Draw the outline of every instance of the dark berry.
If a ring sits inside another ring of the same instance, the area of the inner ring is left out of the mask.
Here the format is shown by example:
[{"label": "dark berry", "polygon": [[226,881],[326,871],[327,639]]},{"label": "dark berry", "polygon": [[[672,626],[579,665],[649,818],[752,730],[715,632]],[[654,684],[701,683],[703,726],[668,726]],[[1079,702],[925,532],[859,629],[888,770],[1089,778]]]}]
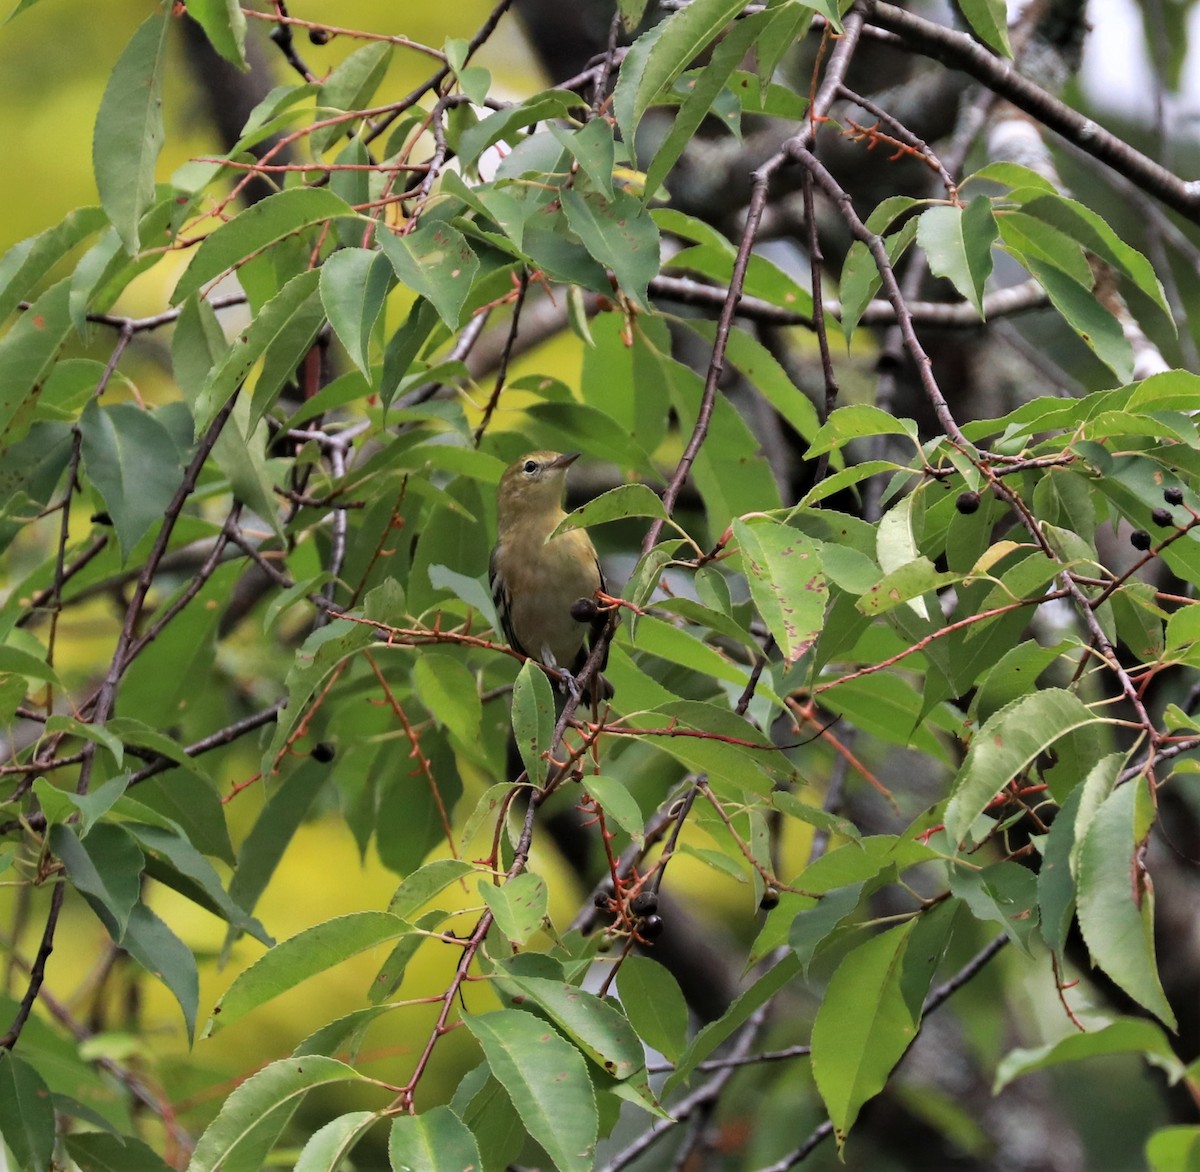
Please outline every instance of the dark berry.
[{"label": "dark berry", "polygon": [[638,928],[638,935],[647,940],[655,940],[662,934],[664,927],[663,919],[655,914],[646,917],[642,920]]},{"label": "dark berry", "polygon": [[647,916],[656,912],[658,907],[658,897],[655,891],[646,889],[640,892],[631,900],[630,909],[636,916]]},{"label": "dark berry", "polygon": [[1183,493],[1182,489],[1176,486],[1165,488],[1163,492],[1163,497],[1166,502],[1171,505],[1179,505],[1183,503]]},{"label": "dark berry", "polygon": [[772,886],[768,886],[764,890],[759,906],[761,910],[769,911],[778,906],[780,899],[780,894],[778,890]]},{"label": "dark berry", "polygon": [[1173,518],[1171,512],[1166,508],[1160,507],[1154,509],[1151,514],[1153,522],[1158,526],[1168,526],[1173,524]]},{"label": "dark berry", "polygon": [[571,617],[578,622],[587,623],[594,621],[597,615],[597,609],[594,600],[586,598],[580,598],[571,604],[570,611]]},{"label": "dark berry", "polygon": [[956,508],[959,513],[966,515],[973,514],[978,510],[980,502],[980,493],[973,491],[964,491],[957,496],[956,503]]},{"label": "dark berry", "polygon": [[320,763],[329,763],[333,761],[335,756],[336,751],[334,745],[328,742],[323,741],[316,744],[311,751],[311,755],[314,760]]},{"label": "dark berry", "polygon": [[308,35],[308,39],[313,45],[322,46],[330,42],[331,36],[329,32],[324,29],[314,28],[309,30]]},{"label": "dark berry", "polygon": [[1130,537],[1130,542],[1136,550],[1145,551],[1150,549],[1152,545],[1152,539],[1150,535],[1147,531],[1138,529],[1131,532]]}]

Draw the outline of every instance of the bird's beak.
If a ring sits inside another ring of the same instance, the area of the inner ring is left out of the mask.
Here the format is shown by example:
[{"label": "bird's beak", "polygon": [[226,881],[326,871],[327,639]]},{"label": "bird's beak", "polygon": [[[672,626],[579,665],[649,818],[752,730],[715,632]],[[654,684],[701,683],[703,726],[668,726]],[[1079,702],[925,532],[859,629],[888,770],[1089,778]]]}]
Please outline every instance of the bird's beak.
[{"label": "bird's beak", "polygon": [[581,452],[573,452],[559,455],[552,461],[546,465],[546,469],[566,469],[580,456]]}]

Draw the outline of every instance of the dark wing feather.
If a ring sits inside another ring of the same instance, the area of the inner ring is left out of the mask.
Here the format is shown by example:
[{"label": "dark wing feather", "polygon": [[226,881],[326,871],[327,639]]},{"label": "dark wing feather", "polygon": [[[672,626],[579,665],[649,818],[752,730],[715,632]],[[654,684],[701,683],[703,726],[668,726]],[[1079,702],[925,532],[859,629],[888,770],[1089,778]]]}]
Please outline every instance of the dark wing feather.
[{"label": "dark wing feather", "polygon": [[497,562],[498,547],[492,550],[489,563],[489,583],[493,602],[502,633],[511,647],[521,654],[530,657],[528,653],[516,637],[511,620],[511,607],[508,591],[498,570]]}]

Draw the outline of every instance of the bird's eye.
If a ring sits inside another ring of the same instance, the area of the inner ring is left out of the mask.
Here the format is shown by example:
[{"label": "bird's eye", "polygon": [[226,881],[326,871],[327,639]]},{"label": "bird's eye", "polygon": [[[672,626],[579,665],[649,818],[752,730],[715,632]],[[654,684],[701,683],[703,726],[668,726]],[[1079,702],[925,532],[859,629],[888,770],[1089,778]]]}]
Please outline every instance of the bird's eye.
[{"label": "bird's eye", "polygon": [[534,460],[530,459],[525,462],[523,470],[527,474],[531,474],[538,470],[538,463]]}]

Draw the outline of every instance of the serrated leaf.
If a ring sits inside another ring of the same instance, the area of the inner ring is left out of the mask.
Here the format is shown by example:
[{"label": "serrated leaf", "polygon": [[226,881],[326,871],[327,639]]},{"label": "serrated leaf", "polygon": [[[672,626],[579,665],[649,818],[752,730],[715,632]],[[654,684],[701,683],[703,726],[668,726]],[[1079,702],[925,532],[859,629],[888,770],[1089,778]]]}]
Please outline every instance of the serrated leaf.
[{"label": "serrated leaf", "polygon": [[422,222],[415,232],[403,236],[381,229],[378,235],[379,246],[390,262],[401,283],[430,302],[449,329],[457,329],[462,309],[479,269],[479,260],[460,231],[450,224]]},{"label": "serrated leaf", "polygon": [[380,1112],[360,1111],[346,1114],[332,1120],[315,1131],[305,1144],[293,1168],[293,1172],[335,1172],[344,1167],[348,1155],[371,1127],[383,1117]]},{"label": "serrated leaf", "polygon": [[543,671],[529,660],[522,664],[514,686],[511,717],[515,741],[529,780],[533,783],[541,785],[546,767],[541,755],[550,748],[555,720],[554,698],[548,681]]},{"label": "serrated leaf", "polygon": [[394,1120],[389,1138],[388,1150],[392,1168],[406,1172],[456,1172],[481,1169],[482,1165],[476,1137],[449,1106],[441,1105],[417,1115],[400,1116]]},{"label": "serrated leaf", "polygon": [[547,540],[569,530],[635,517],[648,517],[665,519],[667,515],[661,499],[649,486],[639,483],[628,483],[606,491],[567,515],[558,525]]},{"label": "serrated leaf", "polygon": [[93,140],[93,166],[101,202],[128,253],[135,254],[140,248],[139,230],[142,213],[153,203],[155,192],[155,169],[164,138],[162,111],[162,91],[166,43],[170,10],[162,6],[142,23],[127,45],[110,76],[96,118]]},{"label": "serrated leaf", "polygon": [[684,8],[676,11],[636,42],[634,47],[642,46],[642,52],[627,55],[622,64],[614,108],[624,141],[632,143],[643,114],[713,40],[727,27],[743,6],[739,0],[698,0]]},{"label": "serrated leaf", "polygon": [[1013,55],[1007,32],[1008,9],[1004,0],[959,0],[960,10],[975,33],[983,42],[1004,56],[1011,59]]},{"label": "serrated leaf", "polygon": [[267,197],[217,228],[203,240],[172,294],[171,304],[175,305],[210,282],[271,245],[311,226],[339,217],[356,215],[354,209],[342,199],[327,189],[298,187],[286,190]]},{"label": "serrated leaf", "polygon": [[597,191],[582,194],[572,189],[563,189],[561,199],[568,223],[593,258],[601,265],[611,270],[622,292],[648,313],[647,288],[649,281],[659,272],[659,234],[657,226],[640,200],[620,190],[611,201]]},{"label": "serrated leaf", "polygon": [[687,1080],[698,1065],[741,1026],[754,1011],[771,999],[791,980],[801,972],[801,964],[791,952],[782,957],[740,994],[721,1018],[704,1026],[690,1041],[662,1089],[661,1096],[664,1100],[676,1088]]},{"label": "serrated leaf", "polygon": [[742,565],[755,605],[789,664],[795,662],[814,642],[823,625],[828,592],[815,544],[798,530],[764,518],[757,518],[751,521],[738,520],[733,523],[733,534],[741,553]]},{"label": "serrated leaf", "polygon": [[1086,1033],[1073,1033],[1055,1043],[1032,1049],[1017,1049],[1008,1053],[997,1067],[993,1093],[998,1094],[1015,1079],[1039,1070],[1092,1057],[1131,1053],[1139,1054],[1166,1072],[1172,1084],[1183,1076],[1183,1065],[1175,1054],[1169,1041],[1157,1023],[1141,1019],[1122,1019]]},{"label": "serrated leaf", "polygon": [[141,876],[144,865],[144,855],[128,832],[121,827],[110,823],[100,823],[82,840],[68,826],[56,825],[51,828],[50,847],[62,861],[72,884],[88,901],[105,922],[116,942],[121,943],[131,915],[140,898]]},{"label": "serrated leaf", "polygon": [[30,1066],[7,1049],[0,1050],[0,1134],[16,1162],[17,1167],[34,1172],[46,1172],[50,1169],[55,1141],[55,1115],[50,1093],[41,1076]]},{"label": "serrated leaf", "polygon": [[204,1035],[211,1036],[267,1001],[358,953],[411,932],[410,924],[389,912],[363,911],[337,917],[302,931],[276,945],[237,976],[215,1008]]},{"label": "serrated leaf", "polygon": [[946,833],[956,842],[964,842],[973,823],[992,799],[1011,779],[1020,775],[1038,755],[1060,738],[1075,729],[1102,722],[1107,718],[1096,715],[1072,693],[1059,688],[1048,688],[1020,699],[1000,710],[976,733],[955,783],[945,815]]},{"label": "serrated leaf", "polygon": [[[315,299],[320,278],[320,271],[313,270],[299,274],[288,281],[259,311],[212,370],[192,405],[197,435],[203,435],[229,399],[238,391],[255,365],[281,337],[288,336],[293,322],[299,317],[306,317],[310,299]],[[259,417],[269,404],[260,404],[256,389],[256,412]],[[292,370],[304,354],[298,352],[288,365]]]},{"label": "serrated leaf", "polygon": [[471,864],[459,859],[437,859],[423,865],[406,877],[394,894],[387,909],[390,913],[403,919],[408,920],[436,895],[473,872],[475,868]]},{"label": "serrated leaf", "polygon": [[626,1015],[637,1034],[648,1046],[661,1053],[672,1062],[678,1061],[687,1043],[688,1011],[686,1002],[673,975],[659,961],[635,954],[626,956],[617,974],[617,986]]},{"label": "serrated leaf", "polygon": [[123,557],[127,560],[137,544],[153,525],[161,523],[165,510],[178,488],[182,470],[179,452],[171,435],[155,416],[133,404],[119,403],[101,408],[96,400],[91,400],[80,418],[83,459],[89,479],[102,497],[117,533]]},{"label": "serrated leaf", "polygon": [[480,878],[477,889],[491,911],[499,930],[515,945],[524,946],[535,933],[545,928],[548,917],[548,891],[544,879],[526,871],[500,886],[494,885],[490,878]]},{"label": "serrated leaf", "polygon": [[612,1078],[624,1080],[644,1067],[642,1045],[630,1023],[612,1004],[583,989],[562,981],[514,973],[501,978],[501,988],[511,985],[538,1005],[567,1037]]},{"label": "serrated leaf", "polygon": [[186,0],[187,13],[200,24],[213,47],[230,63],[244,70],[247,66],[244,50],[246,19],[237,0]]},{"label": "serrated leaf", "polygon": [[[329,117],[332,111],[356,111],[367,107],[386,74],[392,53],[392,44],[381,40],[363,45],[350,54],[332,70],[321,86],[317,97],[318,115],[321,119]],[[332,125],[315,127],[310,137],[310,148],[318,156],[332,143],[352,130],[355,121],[347,120]]]},{"label": "serrated leaf", "polygon": [[378,251],[358,248],[347,248],[336,252],[326,260],[320,271],[320,296],[331,325],[354,362],[369,380],[371,374],[368,348],[371,335],[391,286],[393,271],[386,257]]},{"label": "serrated leaf", "polygon": [[518,1010],[504,1010],[479,1016],[465,1015],[464,1022],[481,1046],[495,1079],[508,1090],[512,1103],[530,1135],[544,1148],[560,1172],[590,1172],[598,1130],[598,1119],[595,1097],[583,1058],[553,1027],[531,1014]]},{"label": "serrated leaf", "polygon": [[1133,374],[1133,350],[1116,319],[1099,301],[1092,291],[1079,284],[1056,268],[1031,257],[1025,257],[1024,262],[1046,291],[1054,307],[1081,339],[1116,376],[1123,383],[1130,381]]},{"label": "serrated leaf", "polygon": [[225,1101],[220,1112],[201,1137],[189,1163],[187,1172],[215,1172],[224,1167],[230,1167],[240,1145],[250,1137],[259,1123],[274,1112],[291,1108],[313,1087],[341,1081],[363,1081],[364,1077],[351,1067],[334,1059],[316,1055],[308,1055],[273,1062],[238,1085]]},{"label": "serrated leaf", "polygon": [[5,320],[21,300],[28,298],[36,286],[62,258],[82,241],[105,226],[109,221],[100,207],[83,207],[70,211],[59,224],[17,244],[8,250],[0,261],[0,321]]},{"label": "serrated leaf", "polygon": [[1078,920],[1094,964],[1099,967],[1132,998],[1174,1030],[1177,1023],[1158,976],[1154,945],[1153,887],[1141,876],[1140,839],[1135,822],[1138,781],[1117,788],[1110,794],[1090,822],[1080,850],[1077,883]]},{"label": "serrated leaf", "polygon": [[713,104],[721,93],[733,72],[741,63],[747,51],[775,16],[774,12],[765,12],[744,18],[737,23],[716,47],[708,63],[693,78],[666,138],[658,145],[646,173],[643,196],[647,202],[655,196],[663,181],[685,149],[692,141],[699,126],[711,112]]},{"label": "serrated leaf", "polygon": [[0,341],[0,443],[7,447],[25,436],[33,419],[34,411],[52,367],[71,330],[69,311],[70,281],[65,278],[42,294]]},{"label": "serrated leaf", "polygon": [[920,214],[917,232],[917,243],[926,251],[932,274],[950,279],[960,294],[974,306],[979,315],[983,317],[983,289],[992,269],[991,245],[999,235],[989,199],[979,195],[965,208],[954,206],[940,206],[931,208]]}]

